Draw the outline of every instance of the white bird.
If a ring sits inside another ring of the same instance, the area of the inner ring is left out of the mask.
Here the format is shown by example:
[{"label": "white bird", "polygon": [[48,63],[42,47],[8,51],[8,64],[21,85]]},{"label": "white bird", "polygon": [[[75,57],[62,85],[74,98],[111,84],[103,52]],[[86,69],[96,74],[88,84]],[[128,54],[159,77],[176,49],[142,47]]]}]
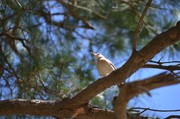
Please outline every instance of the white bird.
[{"label": "white bird", "polygon": [[101,76],[103,76],[103,77],[108,75],[109,74],[114,70],[116,69],[116,68],[112,62],[104,57],[102,54],[98,53],[91,52],[95,57],[97,62],[96,63],[97,68]]}]

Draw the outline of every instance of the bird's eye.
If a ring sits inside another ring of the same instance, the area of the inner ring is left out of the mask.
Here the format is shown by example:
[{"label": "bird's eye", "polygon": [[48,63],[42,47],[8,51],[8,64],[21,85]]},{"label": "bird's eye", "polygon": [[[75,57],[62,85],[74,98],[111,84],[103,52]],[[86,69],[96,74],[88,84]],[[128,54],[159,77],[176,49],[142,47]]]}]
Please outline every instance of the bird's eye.
[{"label": "bird's eye", "polygon": [[101,55],[99,53],[96,55]]}]

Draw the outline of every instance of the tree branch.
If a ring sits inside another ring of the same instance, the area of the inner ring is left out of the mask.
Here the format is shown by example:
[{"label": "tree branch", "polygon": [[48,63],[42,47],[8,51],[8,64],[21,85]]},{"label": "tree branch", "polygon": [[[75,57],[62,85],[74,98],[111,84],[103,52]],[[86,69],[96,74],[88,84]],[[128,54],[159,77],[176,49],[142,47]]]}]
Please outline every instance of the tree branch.
[{"label": "tree branch", "polygon": [[169,63],[167,64],[173,63],[180,64],[180,61],[174,61],[164,62],[160,62],[160,60],[158,61],[154,61],[152,60],[148,62],[153,63],[155,63],[160,65],[165,64],[166,64]]},{"label": "tree branch", "polygon": [[178,115],[172,115],[165,118],[166,119],[176,119],[180,118],[180,116]]},{"label": "tree branch", "polygon": [[73,114],[73,112],[72,110],[62,109],[64,110],[58,109],[58,106],[56,105],[56,101],[51,101],[35,100],[28,100],[22,99],[18,99],[16,100],[8,100],[0,101],[0,115],[8,115],[17,114],[28,115],[26,114],[35,115],[51,116],[53,115],[61,118],[64,117],[68,117]]},{"label": "tree branch", "polygon": [[116,97],[114,97],[113,104],[115,115],[115,119],[127,119],[128,118],[126,112],[126,106],[128,102],[128,100],[126,96],[126,90],[123,89],[125,88],[120,88],[120,91],[118,96]]},{"label": "tree branch", "polygon": [[142,67],[144,68],[153,68],[160,69],[167,70],[171,71],[180,70],[180,66],[178,65],[171,65],[167,66],[161,65],[149,64],[147,64]]},{"label": "tree branch", "polygon": [[130,83],[125,84],[122,88],[126,89],[128,91],[125,93],[129,95],[127,96],[126,94],[127,99],[130,99],[139,94],[143,92],[144,92],[160,87],[176,84],[180,83],[180,77],[176,76],[172,74],[171,73],[167,74],[165,72],[160,74],[159,74],[155,76],[142,80],[135,81]]},{"label": "tree branch", "polygon": [[[78,109],[69,109],[59,108],[59,106],[56,101],[51,101],[35,100],[17,99],[15,100],[6,100],[0,101],[0,116],[11,115],[15,114],[24,115],[45,116],[52,116],[56,118],[66,118],[85,119],[114,119],[114,111],[108,110],[104,110],[87,106],[89,107],[84,108],[84,112],[78,115],[76,115],[76,117],[71,116],[74,115]],[[128,114],[128,119],[134,119],[135,114],[130,114],[129,116]],[[138,116],[138,119],[145,119],[141,116]],[[64,103],[64,101],[60,101],[58,102]]]},{"label": "tree branch", "polygon": [[[6,100],[0,101],[0,116],[4,116],[16,114],[23,115],[27,115],[46,116],[51,116],[62,119],[63,118],[77,118],[72,116],[77,112],[75,111],[79,109],[73,109],[58,108],[61,106],[57,105],[57,102],[55,101],[34,100],[18,99],[17,99],[15,100]],[[104,119],[114,119],[114,112],[109,110],[103,110],[91,107],[86,107],[86,108],[83,113],[84,114],[79,115],[76,115],[78,119],[87,119],[100,118],[100,117]],[[60,103],[64,103],[64,101],[59,101]]]},{"label": "tree branch", "polygon": [[146,110],[150,111],[161,112],[180,112],[180,109],[172,110],[162,110],[149,108],[138,107],[134,107],[129,109],[128,110],[128,111],[141,110],[145,110],[148,111]]},{"label": "tree branch", "polygon": [[140,18],[137,26],[135,32],[133,40],[133,42],[132,46],[133,52],[136,51],[136,43],[139,36],[140,31],[143,25],[143,20],[147,12],[147,11],[151,4],[152,0],[148,0],[148,2],[147,2],[143,12]]},{"label": "tree branch", "polygon": [[[85,10],[89,11],[88,10],[87,8],[75,5],[74,6],[71,2],[62,0],[58,0],[58,2],[60,2],[63,6],[67,8],[71,15],[75,18],[82,20],[82,21],[84,24],[84,26],[81,26],[81,27],[89,29],[95,29],[85,18],[84,16],[81,16],[75,13],[74,8],[76,8]],[[94,13],[96,13],[95,11]]]},{"label": "tree branch", "polygon": [[[30,56],[31,56],[31,51],[29,47],[28,47],[26,43],[30,43],[29,42],[27,39],[13,36],[12,34],[5,32],[6,33],[2,32],[4,33],[0,33],[0,35],[5,36],[6,36],[6,37],[11,39],[11,42],[14,41],[15,43],[15,39],[16,40],[20,41],[23,46],[27,51]],[[17,51],[17,49],[16,48],[12,48],[12,49],[16,54],[18,52],[18,54],[21,54]],[[8,41],[8,45],[11,46],[11,43],[9,42]],[[8,39],[7,38],[7,40],[8,40]],[[25,41],[25,42],[24,43],[24,41]]]},{"label": "tree branch", "polygon": [[107,17],[102,15],[103,14],[101,14],[86,7],[80,6],[76,4],[71,3],[73,2],[62,0],[58,0],[58,2],[60,2],[63,6],[67,7],[68,6],[73,7],[77,9],[83,10],[94,14],[100,18],[105,19],[107,19]]},{"label": "tree branch", "polygon": [[127,119],[126,108],[126,106],[130,99],[131,99],[135,96],[139,94],[144,92],[148,92],[150,90],[160,87],[176,84],[180,83],[180,80],[176,80],[176,79],[180,79],[180,77],[177,77],[171,74],[162,73],[155,76],[142,80],[140,80],[124,84],[121,88],[121,90],[119,94],[114,101],[113,105],[115,110],[115,119]]}]

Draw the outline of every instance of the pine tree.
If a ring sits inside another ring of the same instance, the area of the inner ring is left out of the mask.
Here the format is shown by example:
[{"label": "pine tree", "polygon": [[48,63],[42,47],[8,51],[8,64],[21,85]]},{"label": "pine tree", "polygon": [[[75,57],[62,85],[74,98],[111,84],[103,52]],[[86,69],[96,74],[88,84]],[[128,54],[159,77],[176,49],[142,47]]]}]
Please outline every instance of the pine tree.
[{"label": "pine tree", "polygon": [[[18,115],[20,114],[38,116],[36,115],[64,118],[76,117],[81,118],[98,118],[105,117],[109,119],[116,117],[117,119],[122,116],[130,118],[144,118],[138,113],[135,115],[130,113],[134,108],[128,110],[125,108],[130,99],[144,92],[150,96],[149,90],[160,87],[179,83],[179,79],[180,61],[171,61],[179,58],[178,54],[180,50],[180,24],[178,21],[179,8],[180,4],[178,0],[170,1],[134,0],[130,1],[126,0],[92,0],[88,1],[84,0],[46,0],[1,0],[0,3],[0,92],[0,115],[5,116],[12,114]],[[117,65],[118,69],[106,77],[100,79],[95,66],[95,61],[90,52],[100,52],[105,55]],[[140,68],[154,68],[166,70],[168,72],[152,75],[147,79],[127,83],[123,83]],[[20,110],[16,109],[21,103],[27,105],[27,110]],[[43,108],[47,112],[32,106],[39,101]],[[151,59],[160,52],[158,61]],[[119,88],[115,87],[108,90],[107,88],[121,84]],[[16,106],[9,110],[13,101]],[[14,99],[25,99],[23,100],[12,100]],[[99,106],[95,109],[93,105]],[[124,100],[123,96],[127,96]],[[31,111],[34,107],[35,111]]]}]

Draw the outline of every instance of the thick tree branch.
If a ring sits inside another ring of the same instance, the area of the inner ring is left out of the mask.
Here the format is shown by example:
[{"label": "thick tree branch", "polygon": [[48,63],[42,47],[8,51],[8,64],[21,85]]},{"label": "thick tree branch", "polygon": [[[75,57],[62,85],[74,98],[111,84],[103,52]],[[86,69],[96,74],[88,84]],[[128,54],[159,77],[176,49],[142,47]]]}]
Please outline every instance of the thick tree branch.
[{"label": "thick tree branch", "polygon": [[128,102],[128,100],[126,96],[126,90],[125,90],[122,88],[121,87],[119,95],[116,97],[114,97],[113,104],[115,115],[115,119],[127,119],[126,108],[126,106]]},{"label": "thick tree branch", "polygon": [[[104,110],[87,106],[88,107],[83,107],[82,106],[83,110],[80,114],[81,115],[75,115],[78,109],[74,110],[75,109],[69,109],[59,108],[59,106],[56,101],[55,101],[34,100],[18,99],[17,99],[15,100],[6,100],[0,101],[0,116],[17,114],[22,115],[32,115],[41,116],[39,115],[48,116],[52,116],[56,118],[61,118],[59,119],[65,118],[84,119],[113,119],[115,118],[114,113],[114,111],[108,110]],[[134,116],[137,116],[133,114],[129,115],[128,114],[128,119],[134,119]],[[141,116],[139,116],[138,115],[138,119],[145,119]],[[59,101],[59,102],[63,103],[63,101]],[[74,118],[73,116],[74,114]]]},{"label": "thick tree branch", "polygon": [[[95,108],[90,107],[86,107],[82,113],[80,114],[82,115],[75,115],[77,108],[76,110],[72,109],[69,109],[59,108],[59,106],[56,101],[52,101],[36,100],[16,99],[18,100],[8,100],[0,101],[0,116],[17,114],[22,115],[28,115],[26,114],[32,115],[36,115],[36,116],[40,115],[47,116],[51,116],[59,118],[77,118],[72,115],[77,116],[78,119],[85,119],[100,118],[100,117],[104,119],[114,119],[114,112],[109,110],[103,110]],[[64,101],[60,101],[58,102],[64,103]]]},{"label": "thick tree branch", "polygon": [[114,119],[114,112],[109,110],[103,110],[95,108],[91,108],[86,114],[83,114],[76,117],[78,119]]},{"label": "thick tree branch", "polygon": [[28,115],[26,114],[35,115],[51,116],[53,115],[61,118],[64,117],[68,117],[68,116],[73,114],[72,110],[62,109],[64,110],[59,109],[55,101],[51,101],[35,100],[28,100],[22,99],[18,99],[16,100],[8,100],[0,101],[0,115],[10,115],[15,114]]}]

